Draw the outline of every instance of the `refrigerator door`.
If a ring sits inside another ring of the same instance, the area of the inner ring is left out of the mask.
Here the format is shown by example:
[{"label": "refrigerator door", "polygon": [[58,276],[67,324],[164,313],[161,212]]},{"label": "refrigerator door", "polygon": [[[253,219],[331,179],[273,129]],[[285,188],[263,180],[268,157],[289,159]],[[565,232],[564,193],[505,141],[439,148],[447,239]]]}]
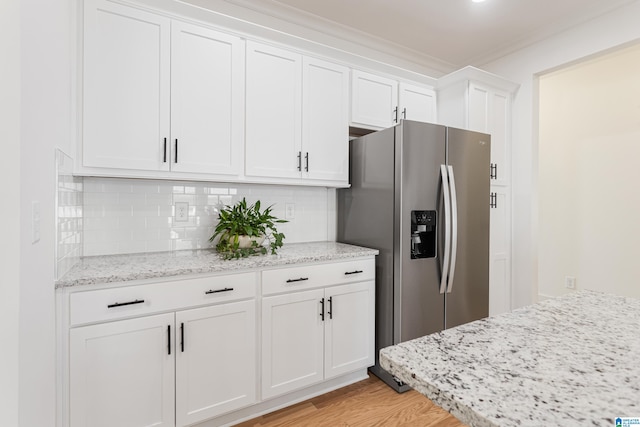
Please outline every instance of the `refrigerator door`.
[{"label": "refrigerator door", "polygon": [[454,274],[453,281],[449,284],[446,295],[446,304],[445,327],[450,328],[488,316],[489,298],[489,203],[490,183],[489,179],[490,167],[490,135],[452,128],[447,128],[447,162],[453,172],[455,183],[455,195],[452,195],[452,203],[457,203],[457,235],[455,263],[451,265],[449,275]]},{"label": "refrigerator door", "polygon": [[400,125],[396,126],[395,165],[395,208],[394,257],[394,343],[402,342],[442,330],[444,326],[444,298],[440,291],[441,263],[441,249],[437,249],[438,256],[434,258],[411,259],[412,234],[411,229],[411,211],[437,211],[438,224],[442,223],[443,213],[439,205],[441,178],[441,166],[445,161],[445,127],[437,125],[403,120]]}]

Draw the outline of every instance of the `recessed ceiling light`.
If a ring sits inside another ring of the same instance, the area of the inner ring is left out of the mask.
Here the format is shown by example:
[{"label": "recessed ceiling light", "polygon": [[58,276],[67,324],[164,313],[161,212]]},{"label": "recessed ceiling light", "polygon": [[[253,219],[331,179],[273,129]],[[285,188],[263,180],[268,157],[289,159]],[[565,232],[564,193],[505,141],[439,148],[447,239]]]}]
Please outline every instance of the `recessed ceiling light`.
[{"label": "recessed ceiling light", "polygon": [[473,3],[481,3],[485,1],[486,0],[472,0]]}]

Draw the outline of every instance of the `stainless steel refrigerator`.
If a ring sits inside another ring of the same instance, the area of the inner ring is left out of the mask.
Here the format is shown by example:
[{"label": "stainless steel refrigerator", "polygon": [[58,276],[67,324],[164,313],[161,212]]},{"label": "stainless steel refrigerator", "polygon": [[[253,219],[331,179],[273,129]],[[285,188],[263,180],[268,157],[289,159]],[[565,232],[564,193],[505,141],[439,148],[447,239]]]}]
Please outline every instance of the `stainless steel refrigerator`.
[{"label": "stainless steel refrigerator", "polygon": [[379,366],[378,353],[379,349],[488,316],[489,296],[489,255],[490,135],[432,124],[403,120],[396,126],[369,134],[350,141],[350,188],[338,190],[338,241],[374,248],[380,252],[376,260],[376,363],[370,370],[398,391],[407,390],[407,386],[399,382]]}]

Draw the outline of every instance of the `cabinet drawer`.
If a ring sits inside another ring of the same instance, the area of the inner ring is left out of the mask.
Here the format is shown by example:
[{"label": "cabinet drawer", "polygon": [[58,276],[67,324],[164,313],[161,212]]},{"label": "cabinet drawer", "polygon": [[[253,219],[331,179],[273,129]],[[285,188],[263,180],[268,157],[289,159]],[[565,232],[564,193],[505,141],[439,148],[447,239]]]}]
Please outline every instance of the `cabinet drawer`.
[{"label": "cabinet drawer", "polygon": [[113,320],[117,319],[191,307],[218,303],[254,297],[256,293],[257,273],[252,273],[207,277],[141,285],[126,286],[115,288],[77,292],[70,295],[70,326],[74,325]]},{"label": "cabinet drawer", "polygon": [[313,288],[366,280],[372,280],[375,276],[375,261],[372,257],[371,259],[365,259],[334,263],[285,268],[263,271],[262,274],[262,291],[263,295]]}]

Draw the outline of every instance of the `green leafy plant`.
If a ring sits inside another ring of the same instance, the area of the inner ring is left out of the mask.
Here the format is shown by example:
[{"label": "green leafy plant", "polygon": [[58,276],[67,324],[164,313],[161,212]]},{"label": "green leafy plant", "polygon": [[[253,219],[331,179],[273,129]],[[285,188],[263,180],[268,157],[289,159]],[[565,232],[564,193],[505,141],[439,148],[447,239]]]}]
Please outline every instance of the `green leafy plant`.
[{"label": "green leafy plant", "polygon": [[219,212],[219,221],[210,239],[210,243],[220,236],[215,248],[226,260],[248,257],[254,255],[265,255],[269,249],[261,244],[265,238],[269,241],[269,246],[273,255],[277,254],[276,250],[282,246],[285,235],[277,231],[276,224],[288,222],[285,220],[279,219],[271,214],[273,205],[261,211],[260,200],[249,206],[244,198],[232,206],[226,206]]}]

